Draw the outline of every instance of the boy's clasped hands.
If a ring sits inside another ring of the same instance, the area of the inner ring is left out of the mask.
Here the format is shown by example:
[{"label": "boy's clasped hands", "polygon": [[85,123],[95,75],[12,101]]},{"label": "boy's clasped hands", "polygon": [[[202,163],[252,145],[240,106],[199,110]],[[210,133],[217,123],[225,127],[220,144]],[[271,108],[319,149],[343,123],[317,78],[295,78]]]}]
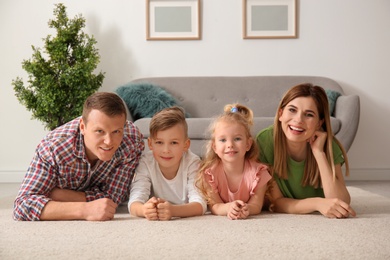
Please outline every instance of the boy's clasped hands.
[{"label": "boy's clasped hands", "polygon": [[165,200],[160,198],[152,197],[143,205],[143,210],[145,218],[149,220],[170,220],[172,217],[172,204]]}]

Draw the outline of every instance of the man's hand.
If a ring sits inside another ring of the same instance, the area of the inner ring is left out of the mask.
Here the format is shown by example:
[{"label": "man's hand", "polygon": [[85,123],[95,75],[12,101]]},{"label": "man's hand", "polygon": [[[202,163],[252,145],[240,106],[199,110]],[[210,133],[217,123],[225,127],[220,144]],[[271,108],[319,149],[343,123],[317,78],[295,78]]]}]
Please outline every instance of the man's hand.
[{"label": "man's hand", "polygon": [[86,203],[85,206],[83,214],[84,214],[84,219],[91,221],[103,221],[112,220],[116,211],[116,209],[118,205],[110,199],[104,198],[100,199],[99,199],[89,202]]}]

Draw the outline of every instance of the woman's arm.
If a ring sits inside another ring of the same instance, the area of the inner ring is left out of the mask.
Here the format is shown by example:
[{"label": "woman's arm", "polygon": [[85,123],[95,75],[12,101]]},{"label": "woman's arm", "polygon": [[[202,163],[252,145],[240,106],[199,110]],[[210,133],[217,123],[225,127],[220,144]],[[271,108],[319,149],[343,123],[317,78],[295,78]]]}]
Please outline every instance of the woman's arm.
[{"label": "woman's arm", "polygon": [[336,178],[333,178],[332,168],[327,159],[326,155],[324,151],[324,147],[327,136],[326,132],[320,131],[316,131],[310,141],[311,148],[319,168],[321,178],[321,182],[324,190],[325,198],[337,198],[349,204],[351,200],[350,195],[346,187],[342,174],[341,165],[339,164],[335,165],[335,170]]},{"label": "woman's arm", "polygon": [[349,193],[346,187],[344,179],[342,173],[341,165],[339,164],[335,165],[335,170],[336,176],[335,180],[333,177],[333,173],[324,153],[319,154],[315,155],[316,160],[318,164],[320,172],[322,186],[324,191],[325,198],[337,198],[349,204],[351,202],[351,198]]},{"label": "woman's arm", "polygon": [[349,204],[339,199],[335,198],[320,198],[318,197],[302,199],[301,200],[297,199],[285,198],[281,192],[276,182],[272,183],[271,193],[273,209],[276,212],[294,214],[305,214],[314,212],[319,211],[323,215],[329,218],[344,218],[350,216],[356,216],[355,211],[351,208]]}]

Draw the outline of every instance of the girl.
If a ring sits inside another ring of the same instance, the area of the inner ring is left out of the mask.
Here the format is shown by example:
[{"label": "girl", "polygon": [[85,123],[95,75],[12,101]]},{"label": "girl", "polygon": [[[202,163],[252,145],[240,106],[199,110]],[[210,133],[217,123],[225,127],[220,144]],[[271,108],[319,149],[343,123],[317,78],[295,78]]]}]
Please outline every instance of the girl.
[{"label": "girl", "polygon": [[301,84],[292,88],[285,94],[278,107],[275,118],[274,125],[261,131],[256,138],[261,153],[260,160],[273,166],[272,171],[275,181],[271,184],[272,209],[277,212],[302,214],[317,211],[329,218],[343,218],[356,215],[355,211],[349,206],[351,199],[343,178],[341,166],[345,161],[346,175],[350,174],[346,152],[337,139],[333,136],[330,121],[329,107],[327,97],[323,88],[309,84]]},{"label": "girl", "polygon": [[267,166],[258,162],[258,148],[251,135],[250,129],[253,124],[253,112],[248,108],[242,105],[235,104],[225,106],[223,114],[217,118],[211,126],[211,139],[208,145],[206,154],[200,168],[196,185],[200,190],[206,199],[211,213],[217,215],[224,215],[233,220],[238,219],[244,219],[251,215],[259,214],[262,209],[267,183],[271,178]]}]

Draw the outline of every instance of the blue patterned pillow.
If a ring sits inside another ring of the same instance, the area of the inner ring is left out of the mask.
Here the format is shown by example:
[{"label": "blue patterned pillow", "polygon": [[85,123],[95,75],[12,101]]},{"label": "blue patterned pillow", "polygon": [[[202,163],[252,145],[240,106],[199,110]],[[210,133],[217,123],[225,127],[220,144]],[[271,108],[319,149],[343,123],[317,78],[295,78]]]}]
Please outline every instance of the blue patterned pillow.
[{"label": "blue patterned pillow", "polygon": [[329,106],[329,111],[331,116],[333,115],[335,106],[337,99],[341,94],[339,92],[332,90],[327,89],[325,92],[326,92],[328,98]]},{"label": "blue patterned pillow", "polygon": [[148,118],[152,117],[155,113],[167,107],[171,107],[179,104],[172,95],[168,93],[162,88],[153,84],[147,83],[130,83],[116,89],[116,93],[124,100],[129,110],[134,121],[138,119],[147,117]]}]

